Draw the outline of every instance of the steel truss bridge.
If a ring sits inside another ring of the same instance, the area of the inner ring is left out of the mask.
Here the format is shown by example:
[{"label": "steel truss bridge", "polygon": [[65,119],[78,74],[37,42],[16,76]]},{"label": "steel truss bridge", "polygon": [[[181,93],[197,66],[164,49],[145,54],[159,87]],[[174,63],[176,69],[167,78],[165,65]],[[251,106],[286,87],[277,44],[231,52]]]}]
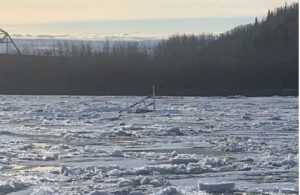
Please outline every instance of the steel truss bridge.
[{"label": "steel truss bridge", "polygon": [[[0,30],[0,51],[5,51],[6,54],[9,54],[9,47],[15,48],[14,49],[18,55],[21,55],[21,52],[13,40],[7,32],[1,29]],[[3,47],[1,46],[4,46],[4,49],[2,49]]]}]

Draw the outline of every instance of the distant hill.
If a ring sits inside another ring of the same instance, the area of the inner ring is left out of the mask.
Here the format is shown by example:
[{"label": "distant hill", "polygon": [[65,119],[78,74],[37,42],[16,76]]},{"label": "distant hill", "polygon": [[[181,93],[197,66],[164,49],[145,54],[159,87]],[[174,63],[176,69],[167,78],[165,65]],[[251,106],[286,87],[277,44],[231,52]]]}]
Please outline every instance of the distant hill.
[{"label": "distant hill", "polygon": [[[88,43],[81,43],[59,42],[49,50],[31,55],[18,56],[14,55],[0,55],[0,94],[65,94],[88,95],[144,95],[151,91],[152,83],[157,86],[159,95],[235,95],[235,94],[256,96],[265,95],[298,95],[298,2],[289,6],[284,6],[269,12],[262,21],[255,20],[253,24],[239,26],[227,32],[217,36],[211,35],[176,35],[151,45],[128,42],[113,43],[105,42],[101,43],[101,48],[96,48]],[[42,56],[47,53],[51,56]]]}]

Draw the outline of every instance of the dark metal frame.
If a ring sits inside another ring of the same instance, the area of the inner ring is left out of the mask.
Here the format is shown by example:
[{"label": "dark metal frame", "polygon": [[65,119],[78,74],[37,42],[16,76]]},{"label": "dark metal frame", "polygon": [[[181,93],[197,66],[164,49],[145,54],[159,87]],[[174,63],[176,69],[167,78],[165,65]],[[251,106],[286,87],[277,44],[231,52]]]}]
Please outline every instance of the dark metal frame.
[{"label": "dark metal frame", "polygon": [[[148,109],[149,106],[153,106],[153,110],[150,112],[156,111],[156,103],[155,98],[156,100],[155,91],[155,87],[153,84],[152,94],[145,97],[141,100],[129,106],[123,110],[119,111],[119,113],[125,112],[125,111],[127,112],[131,110],[129,109],[131,109],[142,104],[143,104],[143,109]],[[152,102],[151,102],[147,104],[146,101],[146,100],[151,99],[152,97]]]},{"label": "dark metal frame", "polygon": [[13,40],[7,32],[2,29],[0,29],[0,44],[5,44],[6,52],[7,55],[8,53],[8,48],[9,44],[13,45],[13,46],[15,49],[18,55],[21,55],[21,52]]}]

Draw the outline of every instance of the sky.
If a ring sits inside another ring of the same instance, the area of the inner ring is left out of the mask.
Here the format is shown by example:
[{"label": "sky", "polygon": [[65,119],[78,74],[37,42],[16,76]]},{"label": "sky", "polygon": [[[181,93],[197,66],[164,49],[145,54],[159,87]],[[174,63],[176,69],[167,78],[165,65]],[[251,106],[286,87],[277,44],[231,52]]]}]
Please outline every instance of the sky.
[{"label": "sky", "polygon": [[109,36],[138,37],[148,37],[167,36],[171,34],[194,33],[220,33],[239,25],[253,22],[256,15],[260,18],[266,14],[269,9],[273,9],[286,3],[290,4],[296,0],[191,0],[0,0],[0,28],[5,29],[14,36],[71,36],[96,38]]}]

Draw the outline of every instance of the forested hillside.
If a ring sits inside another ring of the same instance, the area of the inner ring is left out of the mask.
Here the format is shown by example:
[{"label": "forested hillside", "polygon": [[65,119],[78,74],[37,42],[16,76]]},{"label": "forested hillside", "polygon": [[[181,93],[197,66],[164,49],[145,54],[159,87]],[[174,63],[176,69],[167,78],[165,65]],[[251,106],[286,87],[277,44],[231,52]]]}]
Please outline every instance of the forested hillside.
[{"label": "forested hillside", "polygon": [[298,95],[298,3],[293,5],[281,7],[273,11],[269,11],[266,17],[261,20],[255,20],[253,24],[239,26],[227,32],[217,36],[211,35],[176,35],[161,41],[154,46],[140,45],[134,42],[123,42],[111,44],[109,42],[100,48],[93,48],[88,44],[83,43],[80,47],[69,42],[63,42],[53,47],[49,53],[49,47],[46,52],[48,57],[40,54],[19,56],[13,55],[0,55],[0,94],[59,94],[104,95],[144,95],[151,91],[152,83],[157,86],[159,95],[292,95]]}]

